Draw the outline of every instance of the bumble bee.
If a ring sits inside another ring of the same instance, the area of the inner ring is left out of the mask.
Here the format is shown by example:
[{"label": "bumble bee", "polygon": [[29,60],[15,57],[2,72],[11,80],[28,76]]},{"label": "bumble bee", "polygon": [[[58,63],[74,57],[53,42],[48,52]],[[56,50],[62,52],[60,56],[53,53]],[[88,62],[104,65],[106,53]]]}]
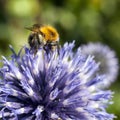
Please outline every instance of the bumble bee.
[{"label": "bumble bee", "polygon": [[28,42],[31,48],[31,49],[35,50],[36,53],[37,51],[40,47],[42,47],[46,50],[52,50],[59,49],[59,43],[58,45],[59,41],[59,35],[56,29],[51,26],[47,25],[43,25],[35,24],[31,27],[30,27],[25,28],[31,31],[33,32],[29,35],[28,40]]}]

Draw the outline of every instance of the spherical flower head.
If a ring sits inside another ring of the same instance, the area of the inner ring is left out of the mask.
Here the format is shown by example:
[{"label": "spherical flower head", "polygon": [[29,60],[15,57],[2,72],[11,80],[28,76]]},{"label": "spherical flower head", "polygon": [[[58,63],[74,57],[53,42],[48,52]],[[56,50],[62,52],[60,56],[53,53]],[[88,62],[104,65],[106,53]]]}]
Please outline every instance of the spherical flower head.
[{"label": "spherical flower head", "polygon": [[83,54],[89,55],[93,55],[94,56],[96,61],[99,62],[100,62],[100,67],[99,72],[100,74],[104,74],[106,75],[106,79],[103,82],[102,87],[104,87],[105,88],[110,86],[111,84],[112,83],[117,79],[119,67],[118,68],[119,64],[118,66],[118,60],[116,56],[116,53],[108,46],[101,43],[91,43],[93,42],[89,43],[86,45],[82,45],[81,47]]},{"label": "spherical flower head", "polygon": [[8,60],[3,56],[3,66],[0,70],[1,81],[0,86],[0,118],[7,120],[112,120],[114,117],[114,115],[107,113],[106,110],[107,105],[112,103],[110,102],[112,95],[112,91],[105,91],[101,90],[96,87],[97,84],[103,80],[103,76],[97,75],[92,79],[88,81],[89,77],[98,69],[98,64],[94,61],[92,56],[87,57],[81,54],[80,48],[78,48],[76,52],[73,52],[74,42],[70,44],[66,43],[64,46],[59,49],[59,54],[57,50],[48,53],[42,48],[39,49],[35,55],[28,47],[24,47],[25,53],[19,52],[17,55],[11,47],[13,54],[10,60]]}]

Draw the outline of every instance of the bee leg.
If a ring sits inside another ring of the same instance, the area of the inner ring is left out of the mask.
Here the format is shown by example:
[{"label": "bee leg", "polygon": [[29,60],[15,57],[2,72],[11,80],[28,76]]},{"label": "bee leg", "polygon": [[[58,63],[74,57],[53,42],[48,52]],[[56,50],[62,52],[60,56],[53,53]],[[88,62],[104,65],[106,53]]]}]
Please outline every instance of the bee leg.
[{"label": "bee leg", "polygon": [[60,46],[58,42],[57,42],[53,44],[52,43],[52,48],[53,52],[55,50],[57,50],[58,54],[60,53]]}]

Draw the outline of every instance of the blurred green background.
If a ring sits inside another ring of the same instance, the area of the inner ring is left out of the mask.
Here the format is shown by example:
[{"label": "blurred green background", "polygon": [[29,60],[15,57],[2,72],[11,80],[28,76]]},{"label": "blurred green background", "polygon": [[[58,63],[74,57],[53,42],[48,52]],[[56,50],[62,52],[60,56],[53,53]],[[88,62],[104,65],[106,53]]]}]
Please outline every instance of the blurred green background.
[{"label": "blurred green background", "polygon": [[[27,39],[30,32],[23,28],[31,26],[36,23],[53,25],[57,29],[60,34],[60,43],[62,44],[66,42],[67,41],[71,41],[76,40],[76,48],[82,44],[85,44],[91,41],[93,42],[97,42],[98,41],[106,44],[116,51],[118,58],[120,58],[120,0],[0,0],[0,56],[2,55],[7,56],[11,54],[8,46],[9,46],[10,43],[15,49],[15,51],[19,51],[20,48],[25,44],[27,44]],[[109,112],[113,113],[118,117],[114,120],[120,120],[120,76],[118,76],[118,78],[116,82],[111,85],[109,89],[115,91],[114,98],[113,97],[114,104],[109,107],[108,110]]]}]

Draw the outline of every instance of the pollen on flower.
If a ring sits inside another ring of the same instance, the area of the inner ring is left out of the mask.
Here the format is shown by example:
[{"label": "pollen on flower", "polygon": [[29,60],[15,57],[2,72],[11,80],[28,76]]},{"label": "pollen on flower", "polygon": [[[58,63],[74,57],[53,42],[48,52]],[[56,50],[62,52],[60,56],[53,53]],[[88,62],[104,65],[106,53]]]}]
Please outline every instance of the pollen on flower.
[{"label": "pollen on flower", "polygon": [[79,112],[83,112],[85,110],[81,107],[77,107],[75,110]]},{"label": "pollen on flower", "polygon": [[59,117],[56,113],[51,113],[51,117],[52,119],[63,120],[60,118]]},{"label": "pollen on flower", "polygon": [[95,108],[99,108],[101,106],[97,103],[94,103],[93,106]]},{"label": "pollen on flower", "polygon": [[96,90],[96,86],[92,85],[94,86],[91,86],[87,89],[91,92],[92,92]]},{"label": "pollen on flower", "polygon": [[28,81],[30,85],[34,85],[35,83],[33,79],[29,79]]},{"label": "pollen on flower", "polygon": [[12,104],[10,102],[6,102],[5,105],[6,106],[12,107]]},{"label": "pollen on flower", "polygon": [[17,72],[16,76],[20,81],[22,78],[22,76],[20,72]]},{"label": "pollen on flower", "polygon": [[79,76],[82,80],[83,79],[85,80],[82,82],[86,83],[86,81],[88,78],[89,77],[84,74],[86,73],[80,73]]},{"label": "pollen on flower", "polygon": [[15,90],[11,91],[11,92],[14,96],[18,96],[20,94]]},{"label": "pollen on flower", "polygon": [[68,105],[68,100],[66,99],[62,102],[64,106]]},{"label": "pollen on flower", "polygon": [[25,108],[20,108],[20,113],[24,113],[25,112]]},{"label": "pollen on flower", "polygon": [[67,94],[72,90],[70,88],[66,87],[63,89],[63,93],[66,94]]},{"label": "pollen on flower", "polygon": [[34,91],[31,89],[29,89],[29,96],[32,96],[30,97],[34,96]]}]

